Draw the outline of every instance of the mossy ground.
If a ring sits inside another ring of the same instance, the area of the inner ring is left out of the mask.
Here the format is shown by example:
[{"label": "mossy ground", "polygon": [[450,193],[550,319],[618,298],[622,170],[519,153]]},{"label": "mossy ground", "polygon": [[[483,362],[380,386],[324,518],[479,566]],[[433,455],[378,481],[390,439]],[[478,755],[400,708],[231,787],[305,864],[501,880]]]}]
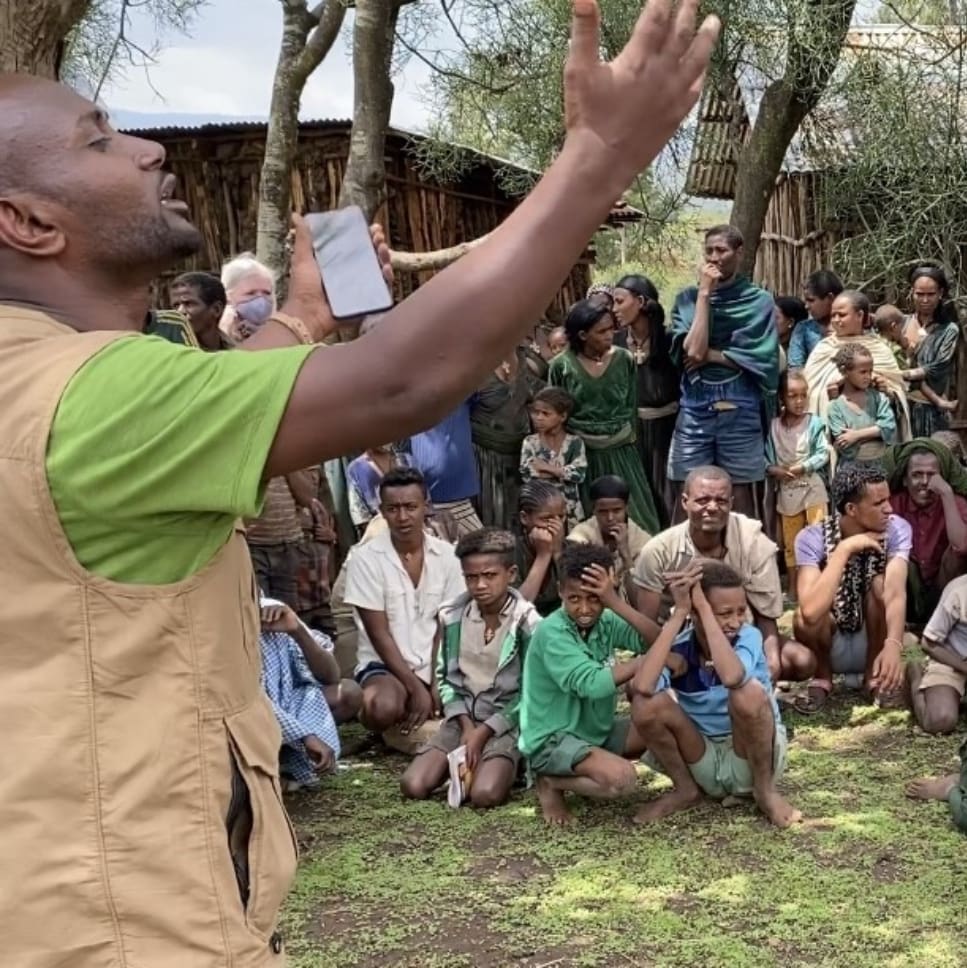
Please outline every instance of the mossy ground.
[{"label": "mossy ground", "polygon": [[[966,840],[950,824],[946,804],[918,804],[904,799],[903,788],[909,778],[956,768],[956,739],[928,737],[911,727],[908,714],[865,706],[857,694],[845,693],[814,718],[786,717],[793,729],[788,768],[782,787],[807,818],[800,827],[782,833],[771,828],[748,806],[727,810],[712,804],[647,829],[631,826],[635,800],[574,804],[578,822],[568,831],[547,830],[538,817],[534,793],[520,791],[506,807],[487,813],[448,809],[442,798],[425,803],[403,803],[397,789],[404,758],[371,747],[344,757],[345,769],[318,792],[296,795],[289,802],[303,850],[298,879],[283,919],[294,968],[377,966],[464,968],[606,966],[849,966],[958,968],[967,964],[964,931]],[[638,800],[656,795],[668,782],[642,767]],[[361,731],[348,732],[349,747],[363,745]]]}]

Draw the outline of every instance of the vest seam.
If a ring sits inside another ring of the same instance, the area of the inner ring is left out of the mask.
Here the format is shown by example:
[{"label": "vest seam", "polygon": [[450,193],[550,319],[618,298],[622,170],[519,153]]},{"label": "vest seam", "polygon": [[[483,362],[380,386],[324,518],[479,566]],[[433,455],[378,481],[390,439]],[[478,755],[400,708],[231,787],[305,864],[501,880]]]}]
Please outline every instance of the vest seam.
[{"label": "vest seam", "polygon": [[95,825],[99,849],[102,884],[115,936],[115,942],[120,954],[122,965],[128,965],[128,960],[116,902],[113,895],[106,842],[104,836],[98,746],[98,736],[91,636],[91,619],[87,589],[83,589],[82,600],[85,634],[84,638],[85,658],[87,673],[89,725],[92,740],[91,747],[92,792],[94,797]]},{"label": "vest seam", "polygon": [[[205,731],[202,725],[205,721],[199,670],[197,658],[195,625],[191,608],[186,608],[186,615],[192,659],[193,679],[197,713],[195,718],[196,740],[200,766],[199,770],[203,803],[206,807],[211,798],[206,751],[204,741]],[[232,968],[236,963],[219,883],[211,823],[204,823],[205,839],[211,885],[218,911],[219,925],[223,941],[223,947],[228,959],[225,968]],[[233,756],[229,750],[230,761]],[[226,736],[226,747],[229,742]]]}]

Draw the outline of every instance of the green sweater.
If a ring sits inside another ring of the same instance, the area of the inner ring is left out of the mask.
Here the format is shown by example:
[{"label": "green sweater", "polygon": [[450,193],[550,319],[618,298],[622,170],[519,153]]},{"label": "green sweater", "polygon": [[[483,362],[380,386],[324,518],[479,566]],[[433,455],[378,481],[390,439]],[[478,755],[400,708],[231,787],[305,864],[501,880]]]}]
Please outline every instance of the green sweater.
[{"label": "green sweater", "polygon": [[520,712],[520,749],[526,756],[534,756],[555,734],[564,733],[575,736],[595,746],[603,745],[614,724],[618,688],[613,679],[614,652],[618,649],[641,653],[645,647],[634,628],[613,612],[607,609],[585,639],[562,607],[542,621],[534,633],[525,656]]}]

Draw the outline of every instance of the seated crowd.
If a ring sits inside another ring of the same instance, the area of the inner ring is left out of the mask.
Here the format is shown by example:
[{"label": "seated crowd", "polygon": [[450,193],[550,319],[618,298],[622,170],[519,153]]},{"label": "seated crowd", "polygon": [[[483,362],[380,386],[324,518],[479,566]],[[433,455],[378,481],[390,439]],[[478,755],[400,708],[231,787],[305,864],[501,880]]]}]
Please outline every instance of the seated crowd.
[{"label": "seated crowd", "polygon": [[[482,808],[503,804],[518,782],[533,783],[546,821],[569,822],[565,793],[611,799],[635,789],[638,761],[670,778],[673,789],[640,807],[634,820],[648,823],[708,799],[749,798],[778,827],[797,822],[800,813],[776,790],[787,758],[782,706],[810,715],[823,709],[838,674],[880,706],[909,704],[921,729],[941,734],[955,730],[967,681],[967,480],[959,439],[949,429],[951,369],[960,332],[943,272],[927,265],[912,273],[912,314],[871,304],[825,269],[810,276],[801,301],[772,296],[736,274],[743,242],[734,228],[710,229],[699,283],[677,296],[668,326],[656,288],[641,275],[594,287],[557,328],[514,350],[457,412],[423,434],[268,482],[263,514],[245,527],[262,599],[263,682],[282,729],[281,768],[289,788],[316,785],[340,757],[338,725],[354,718],[412,760],[400,779],[404,796],[424,800],[449,781],[457,799]],[[177,313],[156,313],[154,333],[214,352],[231,351],[269,317],[275,304],[272,275],[248,256],[226,265],[221,279],[198,272],[178,278],[170,293]],[[948,799],[956,823],[967,828],[959,776],[911,783],[911,797]],[[921,634],[926,661],[903,661],[904,635]]]}]

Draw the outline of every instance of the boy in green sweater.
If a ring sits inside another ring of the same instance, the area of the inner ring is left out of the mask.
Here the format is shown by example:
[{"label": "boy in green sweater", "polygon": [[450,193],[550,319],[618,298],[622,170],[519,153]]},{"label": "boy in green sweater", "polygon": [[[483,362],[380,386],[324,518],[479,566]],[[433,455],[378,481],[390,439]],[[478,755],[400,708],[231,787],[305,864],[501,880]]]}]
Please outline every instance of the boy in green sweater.
[{"label": "boy in green sweater", "polygon": [[561,607],[542,621],[534,634],[525,658],[520,714],[520,748],[530,762],[543,815],[548,823],[563,825],[573,820],[563,797],[566,790],[594,798],[613,798],[631,793],[637,783],[634,762],[647,748],[628,717],[616,717],[618,690],[635,676],[641,657],[616,663],[615,650],[625,650],[640,654],[647,646],[648,620],[617,596],[611,572],[612,554],[605,548],[593,545],[567,544],[559,561]]},{"label": "boy in green sweater", "polygon": [[421,749],[401,779],[402,793],[412,799],[427,799],[449,774],[448,754],[464,744],[467,748],[466,766],[471,777],[468,800],[478,809],[500,805],[508,798],[519,768],[518,713],[522,659],[540,616],[512,585],[517,578],[515,537],[504,531],[487,527],[461,538],[454,551],[461,564],[468,591],[441,608],[435,655],[435,679],[445,719],[436,736]]}]

